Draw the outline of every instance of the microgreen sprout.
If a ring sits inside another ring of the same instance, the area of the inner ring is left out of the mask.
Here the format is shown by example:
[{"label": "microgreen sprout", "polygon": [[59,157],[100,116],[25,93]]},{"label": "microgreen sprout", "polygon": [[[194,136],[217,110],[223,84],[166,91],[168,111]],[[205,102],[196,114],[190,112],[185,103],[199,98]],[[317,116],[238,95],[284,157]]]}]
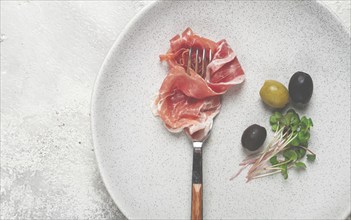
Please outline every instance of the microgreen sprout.
[{"label": "microgreen sprout", "polygon": [[280,173],[283,175],[284,179],[288,179],[288,169],[295,167],[298,169],[306,169],[306,164],[300,160],[306,155],[308,161],[314,161],[316,158],[316,154],[311,151],[308,147],[308,142],[310,138],[310,130],[313,125],[313,123],[311,119],[304,116],[300,118],[298,114],[293,109],[289,109],[284,116],[279,112],[274,112],[269,121],[272,129],[275,133],[273,138],[271,141],[262,152],[254,155],[251,155],[239,164],[241,168],[237,174],[230,179],[233,179],[239,175],[246,167],[251,166],[246,177],[248,182],[254,179]]}]

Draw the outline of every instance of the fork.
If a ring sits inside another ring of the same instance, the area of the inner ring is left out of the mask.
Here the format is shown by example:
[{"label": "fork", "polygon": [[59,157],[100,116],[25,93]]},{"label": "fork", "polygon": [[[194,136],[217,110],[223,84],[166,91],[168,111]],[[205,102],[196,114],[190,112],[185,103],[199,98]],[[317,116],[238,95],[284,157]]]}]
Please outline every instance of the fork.
[{"label": "fork", "polygon": [[[209,130],[201,130],[194,133],[190,135],[189,129],[184,130],[189,139],[192,141],[193,147],[193,161],[192,178],[192,182],[191,217],[192,220],[198,220],[203,218],[203,195],[202,172],[202,148],[203,144],[209,136],[212,128],[212,124],[211,123]],[[198,73],[199,54],[199,50],[196,48],[194,71],[203,77],[205,76],[206,72],[206,49],[203,49],[201,64],[202,64],[201,69],[201,73]],[[192,47],[189,50],[189,55],[187,65],[187,72],[190,76],[190,70],[192,66],[191,60],[192,56]],[[212,59],[212,52],[210,49],[209,54],[209,63]]]}]

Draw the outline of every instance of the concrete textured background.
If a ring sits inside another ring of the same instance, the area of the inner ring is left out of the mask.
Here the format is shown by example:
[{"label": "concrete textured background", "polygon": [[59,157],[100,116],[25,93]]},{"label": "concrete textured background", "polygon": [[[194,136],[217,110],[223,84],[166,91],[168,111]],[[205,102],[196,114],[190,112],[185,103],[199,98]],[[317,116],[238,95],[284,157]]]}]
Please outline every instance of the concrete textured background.
[{"label": "concrete textured background", "polygon": [[[95,78],[106,55],[118,35],[135,14],[152,2],[148,1],[108,1],[102,2],[84,1],[51,1],[1,1],[1,219],[125,219],[109,196],[102,182],[95,159],[91,138],[90,123],[90,98]],[[323,1],[322,3],[340,18],[346,29],[350,32],[350,0],[344,1]]]}]

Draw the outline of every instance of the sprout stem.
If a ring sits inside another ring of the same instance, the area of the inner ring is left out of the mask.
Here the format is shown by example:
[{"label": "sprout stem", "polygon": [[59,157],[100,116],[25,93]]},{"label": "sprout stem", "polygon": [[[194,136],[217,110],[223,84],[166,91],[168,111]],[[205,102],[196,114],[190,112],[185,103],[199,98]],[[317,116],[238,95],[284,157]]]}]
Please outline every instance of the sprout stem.
[{"label": "sprout stem", "polygon": [[287,160],[289,161],[284,161],[284,162],[273,165],[272,167],[277,167],[281,165],[287,164],[293,161],[291,160]]},{"label": "sprout stem", "polygon": [[271,166],[273,167],[267,167],[263,169],[265,170],[281,170],[281,168],[277,167],[275,167]]},{"label": "sprout stem", "polygon": [[315,153],[308,148],[307,148],[303,146],[298,146],[306,150],[307,152],[308,150],[311,154],[316,155]]},{"label": "sprout stem", "polygon": [[280,170],[278,171],[276,171],[264,174],[260,175],[258,175],[251,178],[254,179],[255,179],[267,176],[275,174],[281,172]]}]

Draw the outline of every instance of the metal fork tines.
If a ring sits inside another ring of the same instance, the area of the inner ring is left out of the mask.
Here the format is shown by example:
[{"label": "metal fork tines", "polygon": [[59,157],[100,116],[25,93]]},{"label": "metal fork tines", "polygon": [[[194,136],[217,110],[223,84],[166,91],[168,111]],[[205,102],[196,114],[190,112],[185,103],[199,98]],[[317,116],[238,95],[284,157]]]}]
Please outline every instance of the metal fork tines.
[{"label": "metal fork tines", "polygon": [[[201,61],[199,61],[199,49],[196,49],[195,54],[195,60],[194,71],[201,76],[204,77],[206,73],[206,68],[208,63],[212,61],[212,51],[210,48],[209,53],[209,58],[207,63],[206,56],[206,49],[204,48],[202,52],[202,57]],[[187,66],[187,74],[190,75],[190,70],[192,67],[192,48],[190,48],[189,51]],[[201,73],[199,73],[198,68],[199,62],[202,62],[201,63]]]}]

